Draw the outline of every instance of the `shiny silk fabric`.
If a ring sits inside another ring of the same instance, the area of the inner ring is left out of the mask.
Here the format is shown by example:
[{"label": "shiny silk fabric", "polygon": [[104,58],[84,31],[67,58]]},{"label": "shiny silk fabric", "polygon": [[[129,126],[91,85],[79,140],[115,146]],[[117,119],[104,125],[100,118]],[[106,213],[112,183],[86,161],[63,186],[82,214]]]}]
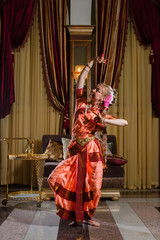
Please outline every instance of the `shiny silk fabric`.
[{"label": "shiny silk fabric", "polygon": [[[88,220],[92,218],[101,196],[101,188],[103,172],[103,166],[104,166],[101,146],[98,140],[93,137],[94,133],[103,129],[98,116],[100,114],[98,109],[94,109],[92,108],[86,109],[86,102],[82,90],[77,93],[78,98],[77,99],[75,115],[74,124],[72,132],[72,139],[69,145],[68,150],[68,157],[60,163],[48,178],[48,182],[51,188],[54,192],[57,209],[57,215],[64,219],[69,220],[79,221]],[[85,139],[90,137],[94,139],[84,144],[79,144],[76,140],[76,138],[81,139]]]}]

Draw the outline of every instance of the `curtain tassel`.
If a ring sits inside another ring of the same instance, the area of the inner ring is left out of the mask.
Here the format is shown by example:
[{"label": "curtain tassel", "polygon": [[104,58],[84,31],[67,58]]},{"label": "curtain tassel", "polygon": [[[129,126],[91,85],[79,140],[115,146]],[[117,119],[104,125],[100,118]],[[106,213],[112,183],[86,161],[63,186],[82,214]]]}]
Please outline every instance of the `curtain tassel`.
[{"label": "curtain tassel", "polygon": [[150,64],[153,64],[155,60],[154,59],[154,54],[152,49],[150,50],[150,54],[149,58]]},{"label": "curtain tassel", "polygon": [[66,131],[69,127],[69,113],[68,115],[69,109],[69,102],[67,102],[64,109],[64,116],[63,129],[66,129]]}]

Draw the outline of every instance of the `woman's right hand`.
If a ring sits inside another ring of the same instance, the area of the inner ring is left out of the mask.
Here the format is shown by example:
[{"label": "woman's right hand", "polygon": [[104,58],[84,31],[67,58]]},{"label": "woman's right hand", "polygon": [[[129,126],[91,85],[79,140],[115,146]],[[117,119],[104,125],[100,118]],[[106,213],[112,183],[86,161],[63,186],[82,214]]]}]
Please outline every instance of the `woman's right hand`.
[{"label": "woman's right hand", "polygon": [[104,54],[102,54],[102,55],[97,57],[96,59],[98,63],[102,63],[107,64],[108,59],[104,59]]}]

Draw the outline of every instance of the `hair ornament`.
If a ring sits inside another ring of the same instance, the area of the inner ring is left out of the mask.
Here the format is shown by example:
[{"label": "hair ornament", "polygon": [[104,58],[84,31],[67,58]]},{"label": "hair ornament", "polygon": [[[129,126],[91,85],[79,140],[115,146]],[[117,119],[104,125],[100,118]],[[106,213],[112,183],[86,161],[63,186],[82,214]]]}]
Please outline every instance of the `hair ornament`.
[{"label": "hair ornament", "polygon": [[112,101],[113,99],[113,95],[112,92],[109,96],[108,95],[104,101],[104,105],[105,109],[108,109],[108,107]]},{"label": "hair ornament", "polygon": [[117,98],[117,92],[114,88],[113,90],[110,86],[110,95],[108,95],[104,101],[104,106],[106,110],[108,109],[109,105],[111,105],[116,102]]}]

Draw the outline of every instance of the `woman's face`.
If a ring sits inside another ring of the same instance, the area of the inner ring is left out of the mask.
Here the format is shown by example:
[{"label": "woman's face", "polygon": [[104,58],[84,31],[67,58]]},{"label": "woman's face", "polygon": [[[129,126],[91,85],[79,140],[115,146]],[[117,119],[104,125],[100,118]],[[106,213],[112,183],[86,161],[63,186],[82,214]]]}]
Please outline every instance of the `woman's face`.
[{"label": "woman's face", "polygon": [[89,96],[90,96],[91,100],[91,101],[96,102],[102,102],[103,100],[103,94],[102,96],[103,91],[103,87],[99,86],[96,87],[98,88],[92,89],[92,90]]}]

